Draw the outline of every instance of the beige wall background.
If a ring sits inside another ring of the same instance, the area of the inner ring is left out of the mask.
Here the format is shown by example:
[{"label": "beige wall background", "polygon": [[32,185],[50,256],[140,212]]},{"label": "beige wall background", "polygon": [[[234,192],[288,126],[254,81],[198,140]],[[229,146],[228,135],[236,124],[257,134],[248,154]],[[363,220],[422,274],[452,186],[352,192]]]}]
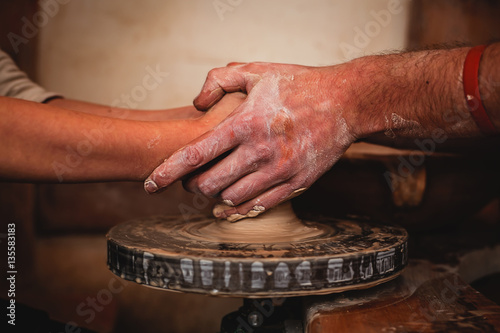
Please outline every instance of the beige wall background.
[{"label": "beige wall background", "polygon": [[[355,0],[351,1],[329,0],[183,0],[104,0],[58,0],[58,12],[40,29],[38,68],[38,80],[45,86],[69,97],[107,104],[119,103],[149,109],[189,105],[199,91],[210,68],[223,66],[231,61],[261,61],[293,63],[315,66],[337,64],[355,56],[402,48],[405,44],[410,0]],[[145,91],[139,87],[149,68],[168,74],[155,89]]]}]

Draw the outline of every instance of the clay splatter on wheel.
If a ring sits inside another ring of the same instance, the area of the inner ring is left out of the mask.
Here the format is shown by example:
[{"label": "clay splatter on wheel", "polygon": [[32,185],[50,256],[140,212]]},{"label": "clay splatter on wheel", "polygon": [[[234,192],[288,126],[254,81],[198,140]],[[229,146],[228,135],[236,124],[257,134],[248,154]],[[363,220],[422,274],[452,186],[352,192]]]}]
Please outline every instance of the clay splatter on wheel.
[{"label": "clay splatter on wheel", "polygon": [[258,217],[246,219],[235,223],[217,220],[206,216],[193,216],[188,222],[178,217],[154,217],[126,222],[111,229],[107,236],[108,242],[108,265],[112,272],[127,280],[166,290],[224,296],[264,298],[324,294],[371,287],[390,280],[399,275],[407,262],[407,232],[402,228],[349,220],[322,219],[318,221],[301,221],[293,213],[290,204],[286,203]]}]

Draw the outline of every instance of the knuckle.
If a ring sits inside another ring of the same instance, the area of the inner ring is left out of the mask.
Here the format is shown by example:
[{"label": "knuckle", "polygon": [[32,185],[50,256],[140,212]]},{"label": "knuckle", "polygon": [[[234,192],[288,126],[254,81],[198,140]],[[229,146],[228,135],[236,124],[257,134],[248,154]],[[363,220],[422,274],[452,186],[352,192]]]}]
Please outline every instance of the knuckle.
[{"label": "knuckle", "polygon": [[264,67],[265,67],[267,63],[263,62],[250,62],[252,63],[248,63],[247,68],[248,70],[253,71],[261,70],[263,66]]},{"label": "knuckle", "polygon": [[164,163],[154,170],[150,177],[151,179],[157,183],[165,181],[168,177],[168,173],[166,171],[165,161]]},{"label": "knuckle", "polygon": [[240,125],[244,124],[249,125],[257,124],[261,119],[251,112],[242,112],[243,113],[240,113],[238,119],[239,117],[237,124]]},{"label": "knuckle", "polygon": [[225,79],[233,68],[231,67],[217,67],[219,68],[214,68],[209,71],[207,75],[207,79],[206,81],[219,84],[220,81],[224,81]]},{"label": "knuckle", "polygon": [[202,165],[203,160],[203,156],[201,152],[197,146],[189,146],[183,149],[183,160],[186,166],[193,167],[197,167],[201,165]]},{"label": "knuckle", "polygon": [[221,68],[214,68],[212,69],[208,72],[207,77],[209,79],[213,79],[217,78],[218,75],[216,75],[220,72]]},{"label": "knuckle", "polygon": [[255,147],[254,156],[255,156],[257,160],[267,160],[271,158],[273,154],[273,152],[269,146],[261,144]]},{"label": "knuckle", "polygon": [[252,131],[251,127],[247,125],[243,124],[242,125],[238,125],[234,127],[234,131],[233,131],[236,137],[244,139],[249,137],[251,135]]},{"label": "knuckle", "polygon": [[217,187],[214,182],[206,181],[202,182],[200,182],[197,187],[200,193],[208,197],[215,197],[218,193],[218,187]]},{"label": "knuckle", "polygon": [[254,130],[255,124],[252,119],[253,117],[244,116],[239,119],[239,121],[233,120],[232,124],[235,135],[241,138],[246,138],[250,136],[254,133]]},{"label": "knuckle", "polygon": [[283,162],[275,168],[275,174],[278,179],[282,180],[286,180],[290,178],[293,173],[292,169],[291,164],[287,162]]}]

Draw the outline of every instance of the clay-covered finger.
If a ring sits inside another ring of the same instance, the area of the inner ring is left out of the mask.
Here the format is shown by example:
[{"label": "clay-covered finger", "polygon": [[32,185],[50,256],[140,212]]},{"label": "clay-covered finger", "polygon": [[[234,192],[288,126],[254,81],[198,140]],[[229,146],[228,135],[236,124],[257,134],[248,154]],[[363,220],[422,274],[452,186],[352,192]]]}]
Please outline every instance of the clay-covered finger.
[{"label": "clay-covered finger", "polygon": [[281,183],[253,199],[243,203],[235,207],[232,207],[225,209],[214,210],[214,215],[218,218],[223,218],[229,221],[234,222],[247,217],[253,217],[258,215],[286,200],[292,197],[295,191],[302,191],[302,188],[296,188],[290,183]]},{"label": "clay-covered finger", "polygon": [[226,156],[213,165],[206,171],[196,174],[189,178],[183,181],[184,188],[190,192],[203,194],[208,197],[214,197],[241,178],[256,171],[262,164],[267,162],[272,155],[272,150],[265,146],[255,148],[247,146],[238,146],[235,150],[231,151],[228,156]]},{"label": "clay-covered finger", "polygon": [[221,191],[220,196],[221,200],[228,203],[232,206],[236,206],[255,198],[277,184],[281,183],[285,180],[275,175],[271,174],[268,168],[265,168],[248,174],[232,184],[228,187]]},{"label": "clay-covered finger", "polygon": [[246,84],[244,76],[241,72],[235,71],[230,67],[224,68],[216,68],[211,70],[208,75],[199,95],[193,101],[194,106],[199,110],[207,110],[221,99],[225,93],[241,91],[242,92],[246,92],[245,88]]},{"label": "clay-covered finger", "polygon": [[229,124],[223,127],[219,127],[217,131],[212,130],[206,133],[191,143],[180,149],[172,155],[153,171],[149,177],[145,180],[144,185],[146,192],[153,193],[161,189],[170,185],[184,176],[196,170],[219,156],[229,150],[237,146],[238,142]]},{"label": "clay-covered finger", "polygon": [[199,110],[206,110],[218,102],[223,97],[225,93],[236,92],[250,93],[253,88],[261,79],[261,72],[253,73],[246,70],[249,64],[242,64],[221,68],[217,68],[210,71],[199,95],[193,101],[194,106]]}]

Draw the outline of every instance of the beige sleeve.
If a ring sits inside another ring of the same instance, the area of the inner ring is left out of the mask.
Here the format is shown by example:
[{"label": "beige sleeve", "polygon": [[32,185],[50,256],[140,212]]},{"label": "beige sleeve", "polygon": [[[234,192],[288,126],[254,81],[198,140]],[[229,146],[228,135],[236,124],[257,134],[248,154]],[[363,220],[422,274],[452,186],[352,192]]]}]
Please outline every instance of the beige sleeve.
[{"label": "beige sleeve", "polygon": [[37,102],[43,102],[50,98],[59,96],[61,95],[46,90],[28,78],[28,76],[24,72],[20,70],[10,57],[0,49],[0,96],[12,97]]}]

